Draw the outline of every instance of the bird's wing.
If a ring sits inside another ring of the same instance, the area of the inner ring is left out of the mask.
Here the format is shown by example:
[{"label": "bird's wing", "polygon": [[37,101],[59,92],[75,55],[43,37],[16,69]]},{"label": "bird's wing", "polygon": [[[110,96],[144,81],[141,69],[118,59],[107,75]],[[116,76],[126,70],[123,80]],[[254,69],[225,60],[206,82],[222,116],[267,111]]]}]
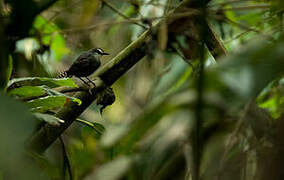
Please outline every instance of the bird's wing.
[{"label": "bird's wing", "polygon": [[82,54],[75,60],[71,66],[68,71],[70,73],[68,74],[73,74],[77,72],[77,71],[81,71],[85,68],[88,68],[90,65],[92,61],[92,59],[90,58],[95,58],[87,53],[84,53]]}]

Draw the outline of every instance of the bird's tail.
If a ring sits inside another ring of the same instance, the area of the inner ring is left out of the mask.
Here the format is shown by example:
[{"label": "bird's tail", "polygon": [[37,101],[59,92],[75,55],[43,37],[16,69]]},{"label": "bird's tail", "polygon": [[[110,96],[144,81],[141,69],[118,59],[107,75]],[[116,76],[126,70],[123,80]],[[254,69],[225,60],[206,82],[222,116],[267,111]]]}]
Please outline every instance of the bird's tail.
[{"label": "bird's tail", "polygon": [[65,71],[61,73],[56,77],[59,78],[64,78],[71,77],[69,73],[67,72],[69,71]]}]

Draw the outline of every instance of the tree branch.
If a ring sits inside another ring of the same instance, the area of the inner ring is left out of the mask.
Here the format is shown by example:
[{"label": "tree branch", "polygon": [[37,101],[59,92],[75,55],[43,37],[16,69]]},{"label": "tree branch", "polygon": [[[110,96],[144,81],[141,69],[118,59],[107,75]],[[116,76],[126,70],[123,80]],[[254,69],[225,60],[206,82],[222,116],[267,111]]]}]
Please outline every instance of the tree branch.
[{"label": "tree branch", "polygon": [[136,20],[131,20],[133,19],[129,17],[124,14],[114,7],[111,3],[106,0],[102,0],[102,2],[106,5],[113,11],[125,19],[126,19],[133,23],[134,24],[135,24],[145,29],[148,29],[148,27],[143,24],[140,23],[135,21]]},{"label": "tree branch", "polygon": [[206,29],[207,39],[206,37],[205,42],[208,48],[212,55],[215,59],[219,57],[219,56],[226,55],[227,52],[225,47],[219,38],[217,34],[208,21],[205,28]]}]

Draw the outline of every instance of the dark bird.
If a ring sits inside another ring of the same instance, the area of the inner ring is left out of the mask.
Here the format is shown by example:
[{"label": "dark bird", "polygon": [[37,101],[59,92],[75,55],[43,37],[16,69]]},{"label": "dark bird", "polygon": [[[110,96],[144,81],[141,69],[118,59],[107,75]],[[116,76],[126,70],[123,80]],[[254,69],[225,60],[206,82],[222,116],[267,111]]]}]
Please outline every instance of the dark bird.
[{"label": "dark bird", "polygon": [[108,55],[110,54],[105,52],[100,48],[93,48],[86,52],[84,52],[76,59],[68,70],[60,74],[58,77],[62,78],[66,77],[70,77],[74,76],[77,77],[89,86],[89,84],[81,77],[84,77],[95,86],[94,82],[93,82],[87,77],[89,76],[95,71],[98,69],[101,64],[100,59],[103,55]]}]

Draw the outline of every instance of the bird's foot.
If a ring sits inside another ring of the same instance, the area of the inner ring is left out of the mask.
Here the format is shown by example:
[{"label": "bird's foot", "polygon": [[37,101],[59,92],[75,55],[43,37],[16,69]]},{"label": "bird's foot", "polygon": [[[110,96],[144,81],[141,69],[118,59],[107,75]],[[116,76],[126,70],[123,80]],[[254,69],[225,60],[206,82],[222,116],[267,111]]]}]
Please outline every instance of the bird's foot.
[{"label": "bird's foot", "polygon": [[92,87],[87,83],[89,82],[87,82],[83,79],[80,77],[78,77],[83,83],[89,87]]},{"label": "bird's foot", "polygon": [[92,81],[91,80],[91,84],[94,86],[91,88],[96,88],[97,87],[95,83]]},{"label": "bird's foot", "polygon": [[88,91],[90,95],[91,95],[95,94],[93,93],[93,89],[91,87]]},{"label": "bird's foot", "polygon": [[96,86],[96,84],[91,80],[87,77],[86,78],[94,87],[93,88],[97,87]]},{"label": "bird's foot", "polygon": [[96,77],[94,81],[92,81],[88,78],[85,79],[88,79],[89,85],[88,83],[89,87],[89,93],[93,95],[94,94],[95,94],[99,91],[100,91],[105,88],[105,86],[102,80],[98,77]]}]

